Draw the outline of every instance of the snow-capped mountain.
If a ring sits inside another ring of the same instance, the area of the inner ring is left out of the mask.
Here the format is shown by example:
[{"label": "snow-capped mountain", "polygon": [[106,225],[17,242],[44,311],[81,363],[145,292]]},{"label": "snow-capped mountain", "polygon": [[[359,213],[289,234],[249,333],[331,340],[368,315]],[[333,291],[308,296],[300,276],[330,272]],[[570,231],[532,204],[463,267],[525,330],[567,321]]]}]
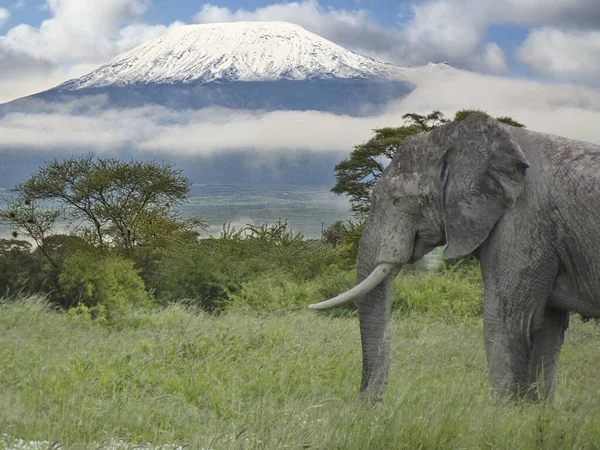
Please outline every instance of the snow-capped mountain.
[{"label": "snow-capped mountain", "polygon": [[[7,186],[21,181],[46,159],[49,151],[55,156],[76,153],[88,145],[68,136],[73,116],[88,116],[87,120],[111,123],[113,115],[143,117],[160,127],[183,126],[202,117],[203,113],[187,115],[187,111],[215,107],[261,111],[292,110],[301,111],[314,110],[354,116],[377,114],[390,102],[405,97],[415,88],[414,83],[430,72],[449,72],[457,70],[446,64],[430,64],[421,68],[405,68],[383,63],[347,50],[298,26],[279,22],[243,22],[237,23],[183,26],[120,55],[88,74],[43,92],[0,105],[0,119],[12,113],[30,114],[48,127],[59,126],[67,139],[36,153],[29,147],[10,146],[7,151],[0,151],[0,179]],[[185,168],[189,177],[200,182],[279,183],[324,185],[332,183],[334,165],[340,160],[340,152],[303,152],[302,147],[294,151],[271,152],[268,160],[257,163],[254,153],[245,148],[228,150],[205,157],[196,155],[182,156],[167,150],[169,160]],[[116,148],[105,148],[121,155],[135,155],[138,143],[136,133],[132,130],[126,144],[115,144]],[[206,110],[205,114],[219,119],[236,115],[228,111]],[[20,122],[24,116],[16,114],[8,119]],[[0,137],[0,150],[8,148]],[[143,108],[161,106],[170,109]],[[202,131],[197,140],[202,143]]]},{"label": "snow-capped mountain", "polygon": [[[0,115],[31,110],[50,111],[56,103],[64,103],[92,96],[100,100],[104,109],[113,107],[124,108],[159,105],[177,110],[200,109],[210,106],[256,110],[317,110],[359,116],[376,113],[390,101],[406,96],[414,87],[406,78],[407,69],[377,61],[348,50],[296,25],[280,22],[241,22],[218,24],[181,26],[156,39],[147,42],[117,57],[88,74],[60,85],[47,91],[0,105]],[[76,108],[78,112],[84,114],[89,110],[84,106]],[[426,70],[437,70],[446,66],[429,66]]]},{"label": "snow-capped mountain", "polygon": [[182,26],[154,40],[149,41],[118,57],[82,78],[67,83],[62,87],[72,89],[154,83],[178,83],[222,81],[259,81],[325,79],[367,79],[374,78],[391,79],[396,71],[394,66],[377,61],[347,50],[299,26],[281,22],[240,22],[234,23]]}]

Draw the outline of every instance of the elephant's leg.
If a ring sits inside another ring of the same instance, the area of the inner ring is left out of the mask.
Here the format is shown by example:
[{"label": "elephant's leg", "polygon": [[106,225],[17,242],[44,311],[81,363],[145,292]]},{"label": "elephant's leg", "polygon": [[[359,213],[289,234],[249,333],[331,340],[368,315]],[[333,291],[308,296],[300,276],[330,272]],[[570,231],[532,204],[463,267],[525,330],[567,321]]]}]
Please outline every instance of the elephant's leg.
[{"label": "elephant's leg", "polygon": [[484,308],[484,322],[485,344],[491,385],[494,396],[499,399],[508,398],[512,399],[522,397],[526,394],[529,388],[529,368],[533,350],[533,344],[530,333],[531,329],[539,325],[540,320],[536,311],[531,309],[515,311],[504,316],[488,306]]},{"label": "elephant's leg", "polygon": [[544,312],[543,321],[540,329],[536,331],[533,337],[533,351],[529,377],[529,383],[533,386],[530,392],[530,398],[535,401],[545,398],[550,398],[553,392],[558,356],[564,339],[564,335],[568,325],[569,316],[568,311],[552,308],[546,308]]},{"label": "elephant's leg", "polygon": [[543,330],[544,313],[556,274],[557,267],[550,258],[544,258],[539,253],[536,258],[508,252],[500,258],[496,252],[492,258],[482,260],[482,273],[485,287],[484,310],[484,324],[486,351],[492,388],[496,398],[518,398],[526,396],[530,388],[530,368],[534,353],[534,336],[538,330]]}]

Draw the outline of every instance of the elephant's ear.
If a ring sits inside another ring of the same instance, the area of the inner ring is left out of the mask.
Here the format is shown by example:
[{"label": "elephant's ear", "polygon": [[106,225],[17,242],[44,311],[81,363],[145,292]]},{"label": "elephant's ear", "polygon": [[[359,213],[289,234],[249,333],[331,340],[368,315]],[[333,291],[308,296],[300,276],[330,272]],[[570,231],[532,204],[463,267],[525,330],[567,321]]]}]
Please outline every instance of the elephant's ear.
[{"label": "elephant's ear", "polygon": [[444,252],[445,259],[468,255],[483,243],[498,220],[507,208],[516,201],[523,188],[527,169],[529,165],[520,147],[502,127],[494,119],[469,118],[454,124],[445,131],[432,138],[448,148],[444,156],[440,178],[442,189],[442,210],[447,246]]}]

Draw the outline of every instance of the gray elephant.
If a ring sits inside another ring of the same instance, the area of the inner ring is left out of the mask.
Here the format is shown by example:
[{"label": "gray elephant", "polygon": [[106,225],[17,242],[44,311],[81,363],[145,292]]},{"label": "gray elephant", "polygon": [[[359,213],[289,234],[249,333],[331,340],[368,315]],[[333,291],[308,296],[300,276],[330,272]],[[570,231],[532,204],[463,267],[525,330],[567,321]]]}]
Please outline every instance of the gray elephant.
[{"label": "gray elephant", "polygon": [[484,328],[486,352],[492,390],[498,398],[529,398],[535,401],[551,394],[555,376],[557,359],[568,323],[569,310],[588,316],[600,317],[600,146],[509,126],[492,119],[473,115],[463,121],[448,123],[429,132],[406,139],[373,189],[370,215],[360,243],[357,265],[358,285],[346,293],[310,307],[314,309],[326,309],[358,300],[363,360],[361,392],[379,400],[385,388],[389,362],[389,339],[387,332],[390,315],[391,284],[403,264],[417,261],[434,248],[446,244],[444,258],[454,258],[472,253],[480,260],[484,289]]}]

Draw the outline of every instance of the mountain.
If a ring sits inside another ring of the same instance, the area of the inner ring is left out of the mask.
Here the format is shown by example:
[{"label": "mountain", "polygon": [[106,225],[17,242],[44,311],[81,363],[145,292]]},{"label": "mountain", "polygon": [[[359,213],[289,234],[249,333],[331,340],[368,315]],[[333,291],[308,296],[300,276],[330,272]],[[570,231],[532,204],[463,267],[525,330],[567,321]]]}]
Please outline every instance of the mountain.
[{"label": "mountain", "polygon": [[[345,49],[296,25],[280,22],[240,22],[234,23],[181,26],[156,39],[147,42],[117,57],[88,74],[66,82],[50,90],[8,103],[0,106],[0,114],[41,108],[40,102],[62,103],[89,96],[104,95],[106,107],[137,107],[145,105],[160,105],[179,110],[218,106],[236,109],[267,110],[318,110],[357,116],[373,114],[390,101],[407,95],[414,87],[402,78],[403,68],[380,62]],[[84,106],[79,112],[87,112]]]},{"label": "mountain", "polygon": [[183,26],[154,40],[147,42],[128,52],[123,54],[89,74],[78,79],[66,83],[60,88],[74,90],[87,88],[155,83],[173,84],[178,83],[225,81],[241,81],[252,82],[284,80],[335,79],[368,79],[376,77],[389,80],[395,70],[394,66],[351,52],[296,25],[279,22],[241,22],[236,23]]},{"label": "mountain", "polygon": [[[111,110],[157,105],[169,108],[168,112],[158,111],[153,123],[165,128],[187,123],[185,111],[213,107],[263,111],[292,110],[300,111],[315,110],[353,116],[364,116],[379,113],[389,102],[407,96],[415,87],[410,81],[427,72],[456,70],[445,64],[431,64],[422,68],[404,68],[380,62],[345,49],[296,25],[278,22],[241,22],[236,23],[181,26],[158,38],[147,42],[119,56],[82,77],[68,81],[52,89],[0,105],[0,120],[9,113],[42,114],[40,121],[64,134],[69,133],[71,116],[97,117],[104,112],[109,113],[97,120],[110,120]],[[268,158],[257,158],[252,148],[226,150],[204,157],[192,153],[181,155],[165,150],[168,161],[185,168],[186,174],[195,182],[277,183],[329,185],[333,183],[333,167],[343,156],[333,151],[308,152],[300,148],[290,151],[271,151]],[[0,186],[9,187],[23,180],[51,155],[59,157],[99,148],[126,159],[157,156],[138,149],[135,133],[131,133],[131,140],[117,148],[109,148],[103,144],[101,136],[88,136],[78,146],[73,139],[56,143],[35,143],[25,147],[16,147],[0,140]],[[47,120],[55,112],[61,113],[48,124]],[[12,120],[20,121],[20,115],[15,115]]]}]

